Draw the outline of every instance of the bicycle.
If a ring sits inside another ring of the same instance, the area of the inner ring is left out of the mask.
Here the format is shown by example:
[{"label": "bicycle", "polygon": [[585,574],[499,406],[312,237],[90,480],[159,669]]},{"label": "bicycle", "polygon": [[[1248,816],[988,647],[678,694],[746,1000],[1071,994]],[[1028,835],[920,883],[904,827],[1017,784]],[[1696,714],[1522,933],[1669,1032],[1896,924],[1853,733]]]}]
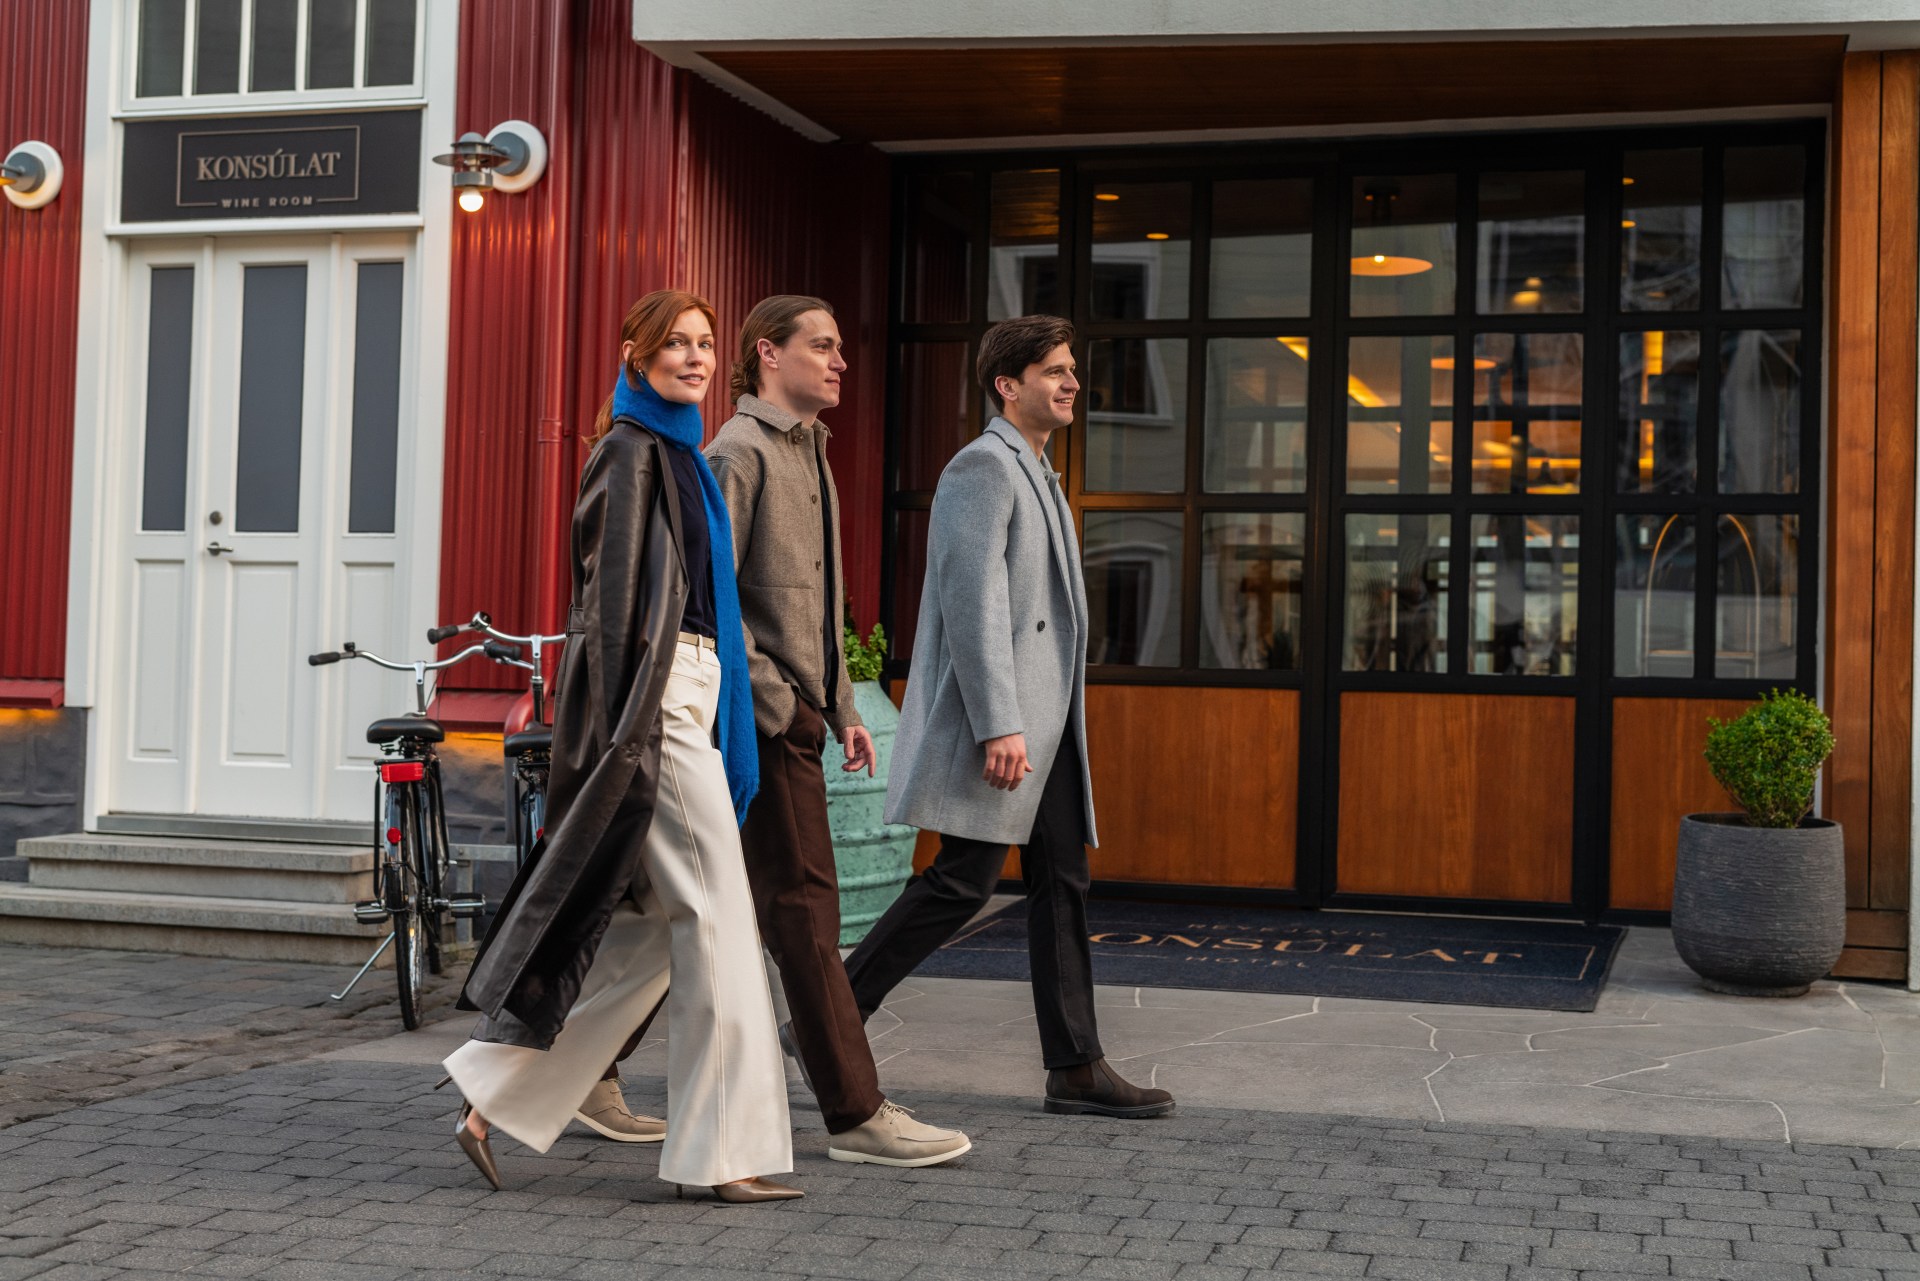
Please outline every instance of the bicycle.
[{"label": "bicycle", "polygon": [[374,720],[367,728],[367,740],[381,749],[384,757],[376,762],[374,801],[375,835],[374,897],[354,904],[354,918],[362,924],[392,923],[393,928],[344,989],[330,998],[342,1001],[397,939],[395,967],[403,1023],[408,1031],[420,1027],[425,972],[442,972],[441,937],[447,921],[482,915],[488,905],[483,896],[450,897],[447,888],[451,860],[436,745],[445,739],[444,727],[427,715],[427,673],[441,671],[479,655],[504,663],[517,656],[505,645],[488,640],[441,661],[395,662],[346,642],[340,650],[309,655],[309,665],[318,666],[360,658],[387,669],[412,673],[416,689],[416,711]]},{"label": "bicycle", "polygon": [[[529,671],[530,714],[525,722],[516,726],[510,718],[503,739],[503,753],[509,765],[512,789],[507,817],[516,876],[531,858],[533,848],[545,834],[546,793],[551,763],[552,730],[545,713],[544,647],[565,642],[566,634],[517,636],[498,630],[484,611],[477,611],[468,622],[431,628],[426,637],[436,644],[465,632],[482,633],[513,654],[509,657],[496,656],[496,660]],[[520,645],[530,646],[531,658],[520,658]]]}]

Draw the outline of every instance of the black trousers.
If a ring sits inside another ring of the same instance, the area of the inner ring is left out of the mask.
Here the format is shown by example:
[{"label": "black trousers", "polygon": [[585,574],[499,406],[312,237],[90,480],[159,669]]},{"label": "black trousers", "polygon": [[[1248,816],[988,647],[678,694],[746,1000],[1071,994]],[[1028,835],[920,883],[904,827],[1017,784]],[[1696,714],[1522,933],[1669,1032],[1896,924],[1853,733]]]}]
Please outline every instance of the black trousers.
[{"label": "black trousers", "polygon": [[[1021,847],[1021,868],[1026,891],[1032,988],[1044,1064],[1049,1069],[1069,1067],[1103,1058],[1097,1035],[1087,921],[1090,870],[1086,851],[1082,765],[1070,732],[1050,766],[1032,833]],[[1007,846],[942,833],[939,853],[926,871],[912,881],[845,963],[862,1019],[869,1018],[903,979],[966,924],[993,892],[1005,865]]]}]

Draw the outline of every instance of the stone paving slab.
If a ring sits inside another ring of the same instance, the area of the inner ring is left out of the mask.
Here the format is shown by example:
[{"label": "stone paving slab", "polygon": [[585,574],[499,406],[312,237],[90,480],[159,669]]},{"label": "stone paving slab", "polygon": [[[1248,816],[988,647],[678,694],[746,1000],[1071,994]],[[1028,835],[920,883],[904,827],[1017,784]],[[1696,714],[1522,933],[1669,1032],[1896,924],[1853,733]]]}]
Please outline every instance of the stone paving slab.
[{"label": "stone paving slab", "polygon": [[[174,1082],[215,1077],[258,1066],[304,1059],[341,1045],[390,1036],[401,1029],[392,970],[376,970],[342,1003],[329,1000],[351,977],[356,968],[70,948],[0,945],[0,1125],[66,1110],[76,1105],[146,1092]],[[426,1004],[429,1018],[450,1014],[462,968],[429,981]]]},{"label": "stone paving slab", "polygon": [[[334,1060],[260,1068],[89,1105],[0,1130],[0,1277],[95,1278],[203,1275],[294,1281],[382,1281],[397,1277],[846,1278],[852,1281],[1082,1277],[1132,1281],[1241,1281],[1255,1274],[1509,1281],[1642,1276],[1861,1281],[1920,1273],[1920,1153],[1887,1149],[1190,1107],[1151,1123],[1047,1116],[1030,1100],[951,1095],[922,1100],[967,1124],[977,1146],[961,1163],[913,1172],[831,1163],[803,1095],[794,1098],[798,1201],[746,1207],[679,1199],[655,1175],[657,1147],[613,1144],[572,1130],[542,1156],[503,1139],[496,1145],[507,1191],[491,1192],[451,1142],[454,1103],[415,1065]],[[635,1107],[661,1107],[657,1081],[629,1087]]]}]

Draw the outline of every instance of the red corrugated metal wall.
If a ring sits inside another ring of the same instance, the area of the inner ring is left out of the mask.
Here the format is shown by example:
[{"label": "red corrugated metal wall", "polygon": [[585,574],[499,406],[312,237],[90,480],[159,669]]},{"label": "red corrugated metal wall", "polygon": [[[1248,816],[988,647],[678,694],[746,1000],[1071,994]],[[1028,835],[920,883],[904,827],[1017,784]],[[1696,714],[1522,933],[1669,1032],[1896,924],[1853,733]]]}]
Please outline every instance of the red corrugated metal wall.
[{"label": "red corrugated metal wall", "polygon": [[64,675],[81,197],[89,6],[67,0],[8,0],[0,5],[0,149],[32,138],[48,143],[63,157],[65,176],[61,194],[44,208],[28,212],[0,199],[0,390],[0,475],[5,477],[7,500],[0,504],[0,545],[8,549],[7,587],[0,610],[0,680],[61,680]]},{"label": "red corrugated metal wall", "polygon": [[[504,626],[556,626],[558,618],[532,619],[537,555],[564,557],[566,511],[536,539],[536,428],[543,396],[536,356],[542,249],[548,235],[571,235],[574,252],[566,298],[572,346],[564,398],[566,498],[585,456],[580,438],[615,377],[619,321],[632,301],[650,289],[681,285],[706,295],[719,310],[721,353],[731,355],[739,324],[754,301],[771,292],[818,292],[840,313],[853,367],[845,404],[827,418],[834,428],[832,456],[843,495],[848,579],[859,618],[869,624],[877,611],[887,213],[885,160],[870,148],[821,146],[634,45],[625,0],[590,0],[572,7],[571,27],[556,47],[549,0],[470,0],[463,10],[458,128],[482,130],[513,116],[547,130],[553,156],[546,179],[524,196],[493,198],[479,215],[460,217],[454,248],[441,615],[450,620],[487,607]],[[571,119],[556,122],[546,96],[559,57],[571,57]],[[511,687],[510,674],[467,669],[474,687]],[[705,405],[710,431],[732,412],[718,389]],[[571,203],[565,227],[555,219]]]}]

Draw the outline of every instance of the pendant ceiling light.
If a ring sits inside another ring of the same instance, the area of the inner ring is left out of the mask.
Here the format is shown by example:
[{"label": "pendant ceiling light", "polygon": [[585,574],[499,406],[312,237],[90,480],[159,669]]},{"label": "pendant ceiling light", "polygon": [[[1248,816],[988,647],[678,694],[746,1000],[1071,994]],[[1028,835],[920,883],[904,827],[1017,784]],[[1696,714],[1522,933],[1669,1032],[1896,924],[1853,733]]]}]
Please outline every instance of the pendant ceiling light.
[{"label": "pendant ceiling light", "polygon": [[[1434,264],[1429,260],[1417,257],[1376,252],[1371,254],[1355,254],[1350,261],[1350,274],[1357,276],[1383,278],[1415,275],[1431,270]],[[1393,214],[1392,206],[1400,194],[1397,183],[1372,183],[1363,190],[1369,213],[1368,230],[1385,230],[1391,222]]]}]

